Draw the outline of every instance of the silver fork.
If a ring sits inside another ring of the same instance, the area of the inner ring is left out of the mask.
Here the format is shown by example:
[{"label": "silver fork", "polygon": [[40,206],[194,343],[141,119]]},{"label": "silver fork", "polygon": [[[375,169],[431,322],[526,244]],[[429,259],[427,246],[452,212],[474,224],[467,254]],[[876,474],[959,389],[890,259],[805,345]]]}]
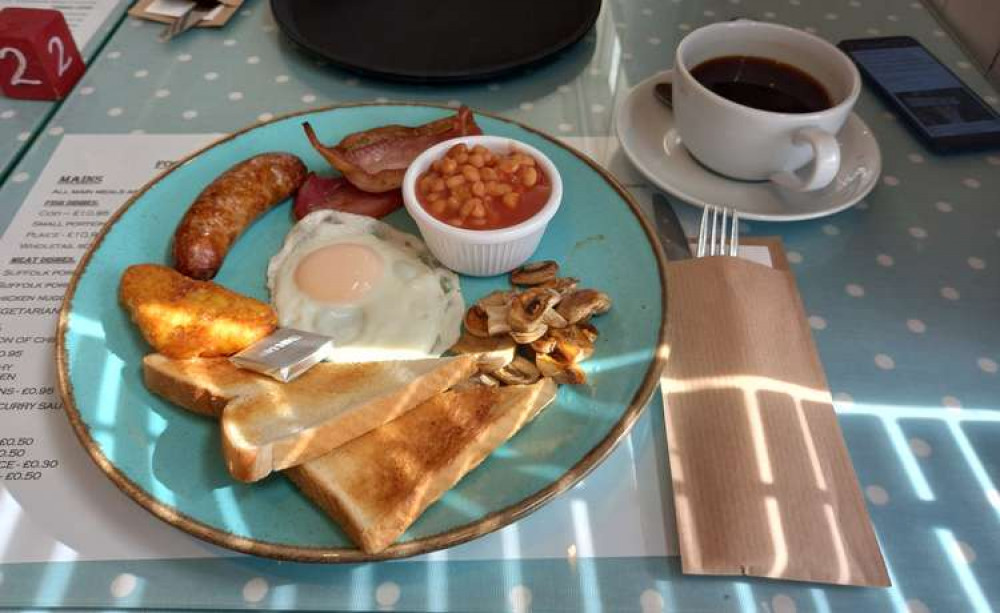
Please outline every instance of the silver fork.
[{"label": "silver fork", "polygon": [[696,257],[702,257],[720,255],[738,256],[739,242],[739,216],[737,212],[727,207],[709,206],[704,209],[700,227],[697,253]]}]

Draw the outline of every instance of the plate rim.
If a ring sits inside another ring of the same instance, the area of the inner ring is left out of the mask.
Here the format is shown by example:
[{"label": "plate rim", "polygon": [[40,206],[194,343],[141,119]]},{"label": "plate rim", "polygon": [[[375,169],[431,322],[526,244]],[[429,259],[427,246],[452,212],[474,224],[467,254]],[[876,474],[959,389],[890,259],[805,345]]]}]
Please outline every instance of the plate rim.
[{"label": "plate rim", "polygon": [[645,408],[657,386],[666,358],[666,337],[668,318],[666,258],[653,228],[631,195],[612,174],[580,151],[541,131],[516,121],[491,113],[473,110],[474,114],[517,126],[569,152],[595,171],[618,193],[638,222],[653,250],[660,281],[661,317],[654,354],[639,386],[620,418],[600,441],[577,462],[543,488],[517,502],[493,512],[476,521],[460,525],[436,534],[392,545],[379,553],[369,555],[358,548],[291,545],[240,536],[198,520],[161,501],[134,482],[103,454],[78,410],[68,368],[68,349],[66,341],[70,313],[79,281],[109,232],[126,212],[151,189],[170,174],[209,150],[262,126],[300,116],[348,108],[394,106],[410,106],[434,108],[453,112],[455,107],[439,104],[401,101],[338,104],[281,114],[265,122],[257,122],[233,132],[196,150],[150,180],[110,216],[80,260],[69,281],[59,312],[56,333],[55,359],[58,389],[65,413],[78,440],[101,471],[129,498],[159,519],[209,543],[242,553],[295,562],[354,563],[404,558],[452,547],[495,531],[533,512],[580,481],[606,458],[630,430]]},{"label": "plate rim", "polygon": [[[713,205],[685,191],[676,185],[661,180],[652,172],[647,169],[646,165],[628,144],[628,140],[623,138],[625,115],[622,111],[633,104],[633,99],[642,88],[648,87],[649,83],[664,77],[673,70],[669,69],[654,74],[633,86],[623,98],[615,114],[615,133],[623,151],[631,164],[648,182],[680,199],[685,203],[700,208],[705,208]],[[869,183],[852,198],[846,199],[844,203],[820,211],[803,213],[774,214],[739,211],[741,217],[747,220],[780,223],[814,220],[834,215],[855,206],[862,200],[878,185],[882,172],[882,161],[881,147],[869,126],[853,108],[844,124],[855,120],[865,132],[870,134],[876,156],[876,168]]]}]

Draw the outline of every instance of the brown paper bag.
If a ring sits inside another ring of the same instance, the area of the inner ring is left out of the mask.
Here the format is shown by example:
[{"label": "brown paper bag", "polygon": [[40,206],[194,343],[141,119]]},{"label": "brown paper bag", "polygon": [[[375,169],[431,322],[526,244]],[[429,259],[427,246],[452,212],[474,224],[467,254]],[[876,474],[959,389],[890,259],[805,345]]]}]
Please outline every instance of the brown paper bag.
[{"label": "brown paper bag", "polygon": [[791,273],[734,258],[714,257],[670,263],[668,270],[670,352],[663,381],[668,441],[683,572],[694,574],[746,575],[850,585],[887,586],[890,581],[832,405],[832,400]]}]

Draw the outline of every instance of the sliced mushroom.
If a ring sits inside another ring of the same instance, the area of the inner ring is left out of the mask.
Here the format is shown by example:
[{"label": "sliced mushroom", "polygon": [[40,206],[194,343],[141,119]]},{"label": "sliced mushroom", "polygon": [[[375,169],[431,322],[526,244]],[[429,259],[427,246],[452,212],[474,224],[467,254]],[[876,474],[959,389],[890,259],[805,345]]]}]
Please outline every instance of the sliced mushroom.
[{"label": "sliced mushroom", "polygon": [[579,326],[574,325],[561,329],[551,330],[549,335],[555,342],[555,347],[549,352],[555,356],[563,358],[566,362],[577,363],[589,358],[593,353],[593,343],[588,333],[583,331]]},{"label": "sliced mushroom", "polygon": [[556,310],[561,315],[571,324],[579,322],[593,315],[597,315],[607,312],[611,306],[611,299],[606,293],[591,289],[579,289],[571,292],[563,298]]},{"label": "sliced mushroom", "polygon": [[507,306],[516,294],[516,292],[508,290],[496,290],[479,299],[476,303],[476,305],[484,309],[489,306]]},{"label": "sliced mushroom", "polygon": [[482,308],[486,314],[487,331],[489,336],[495,336],[504,334],[510,331],[509,317],[510,307],[506,305],[488,306]]},{"label": "sliced mushroom", "polygon": [[553,290],[542,288],[532,288],[515,296],[510,305],[509,322],[512,330],[518,332],[526,332],[534,330],[542,323],[542,319],[546,311],[559,302],[561,296]]},{"label": "sliced mushroom", "polygon": [[511,330],[510,333],[511,338],[519,345],[527,345],[543,337],[548,332],[548,328],[545,324],[539,323],[534,326],[534,327],[524,331],[517,331]]},{"label": "sliced mushroom", "polygon": [[538,285],[537,287],[543,287],[548,289],[552,289],[562,294],[569,292],[575,289],[579,283],[579,279],[568,277],[563,278],[556,278]]},{"label": "sliced mushroom", "polygon": [[474,336],[484,338],[490,336],[487,325],[487,314],[481,307],[474,305],[467,312],[464,318],[465,329]]},{"label": "sliced mushroom", "polygon": [[538,285],[552,280],[557,277],[559,270],[559,266],[555,261],[549,260],[535,262],[530,262],[525,264],[511,272],[510,277],[511,283],[515,285],[530,286]]},{"label": "sliced mushroom", "polygon": [[590,341],[592,343],[596,342],[598,335],[598,331],[596,327],[592,324],[588,322],[580,322],[576,324],[576,325],[580,332],[586,336]]},{"label": "sliced mushroom", "polygon": [[543,314],[541,321],[550,328],[555,328],[557,329],[566,327],[568,323],[553,307],[549,307]]},{"label": "sliced mushroom", "polygon": [[535,358],[535,363],[542,376],[552,378],[556,383],[565,384],[572,384],[576,385],[586,383],[586,374],[577,364],[558,360],[550,355],[538,354]]},{"label": "sliced mushroom", "polygon": [[455,385],[452,389],[460,391],[478,387],[496,387],[500,385],[499,381],[493,377],[487,374],[479,373]]},{"label": "sliced mushroom", "polygon": [[548,354],[556,348],[556,339],[551,336],[549,332],[547,334],[530,343],[532,349],[538,354]]},{"label": "sliced mushroom", "polygon": [[535,383],[541,378],[541,374],[533,362],[521,356],[517,356],[512,362],[505,367],[493,373],[493,376],[505,384],[514,385],[526,385]]}]

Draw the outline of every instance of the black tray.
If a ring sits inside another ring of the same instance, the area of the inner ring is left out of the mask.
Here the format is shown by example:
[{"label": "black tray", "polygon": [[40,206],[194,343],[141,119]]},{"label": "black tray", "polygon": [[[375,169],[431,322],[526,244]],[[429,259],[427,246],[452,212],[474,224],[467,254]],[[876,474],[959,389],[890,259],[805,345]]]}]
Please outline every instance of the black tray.
[{"label": "black tray", "polygon": [[395,80],[423,82],[454,82],[491,78],[540,61],[579,41],[593,25],[601,8],[601,0],[271,0],[271,9],[282,30],[293,42],[341,67],[372,76]]}]

